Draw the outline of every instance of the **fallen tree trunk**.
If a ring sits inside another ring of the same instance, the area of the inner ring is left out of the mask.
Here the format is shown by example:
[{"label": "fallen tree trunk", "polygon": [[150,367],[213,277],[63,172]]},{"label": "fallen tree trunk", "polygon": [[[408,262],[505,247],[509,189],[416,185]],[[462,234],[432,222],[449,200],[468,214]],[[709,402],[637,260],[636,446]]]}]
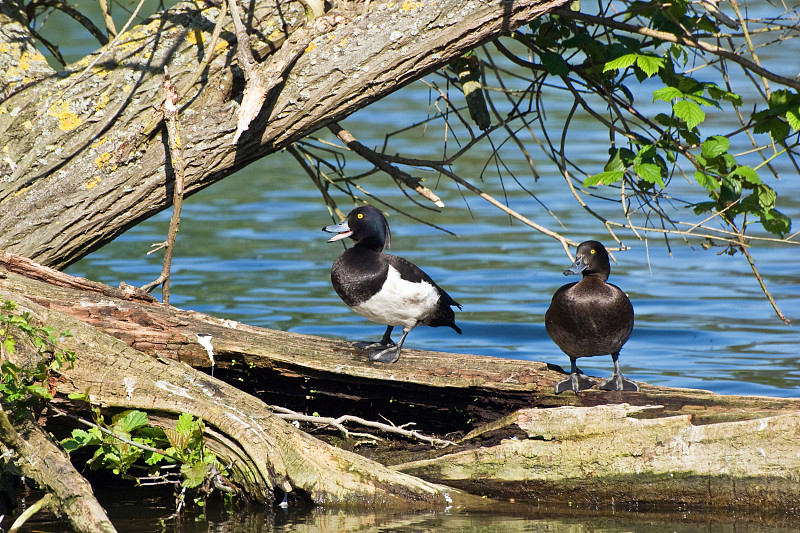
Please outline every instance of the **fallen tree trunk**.
[{"label": "fallen tree trunk", "polygon": [[[552,384],[564,376],[561,370],[542,363],[410,350],[394,365],[375,365],[348,342],[262,329],[160,304],[132,288],[117,289],[66,275],[11,254],[2,254],[0,261],[7,271],[0,283],[2,297],[27,298],[48,309],[59,328],[69,326],[81,344],[78,360],[104,372],[69,371],[59,391],[88,391],[106,407],[154,409],[170,413],[188,411],[202,418],[242,449],[225,457],[245,457],[237,480],[263,477],[265,486],[304,490],[321,503],[356,501],[374,504],[403,500],[409,493],[388,488],[372,493],[346,481],[332,481],[347,464],[358,465],[360,475],[368,475],[369,485],[389,483],[385,467],[335,447],[318,448],[322,443],[275,419],[263,402],[321,416],[356,415],[366,419],[387,418],[398,425],[416,421],[416,429],[458,442],[444,449],[393,441],[384,446],[360,448],[361,453],[408,475],[393,486],[414,487],[420,505],[439,506],[448,485],[472,494],[521,500],[616,502],[634,501],[790,511],[800,502],[798,475],[800,399],[716,395],[707,391],[641,385],[639,393],[595,391],[555,396]],[[261,398],[256,398],[188,368],[187,361]],[[197,339],[200,333],[214,350],[210,354]],[[336,437],[340,447],[353,447],[353,441]],[[306,424],[308,428],[325,433],[318,425]],[[606,405],[622,403],[647,409]],[[99,329],[125,342],[114,342]],[[256,449],[261,443],[274,454]]]},{"label": "fallen tree trunk", "polygon": [[733,508],[761,512],[795,512],[800,504],[800,457],[799,453],[800,416],[798,412],[742,421],[695,425],[689,415],[639,419],[631,417],[647,408],[618,405],[521,410],[506,418],[507,427],[522,428],[527,438],[505,441],[498,445],[452,454],[445,457],[396,465],[394,469],[430,480],[501,498],[568,501],[573,504],[587,502],[610,507],[615,503],[671,504],[678,508]]},{"label": "fallen tree trunk", "polygon": [[63,372],[57,382],[51,383],[61,395],[84,392],[92,404],[113,410],[136,409],[159,415],[177,415],[187,413],[203,419],[210,428],[209,445],[232,470],[232,480],[243,489],[250,499],[266,503],[273,502],[273,490],[300,493],[320,505],[416,509],[443,509],[447,506],[481,508],[486,501],[454,489],[437,485],[395,471],[352,452],[331,446],[301,431],[279,418],[261,400],[177,361],[149,356],[92,327],[62,313],[47,309],[27,299],[24,294],[2,287],[2,298],[14,300],[20,308],[33,314],[37,320],[59,331],[69,330],[72,336],[62,342],[62,346],[79,354],[74,367]]}]

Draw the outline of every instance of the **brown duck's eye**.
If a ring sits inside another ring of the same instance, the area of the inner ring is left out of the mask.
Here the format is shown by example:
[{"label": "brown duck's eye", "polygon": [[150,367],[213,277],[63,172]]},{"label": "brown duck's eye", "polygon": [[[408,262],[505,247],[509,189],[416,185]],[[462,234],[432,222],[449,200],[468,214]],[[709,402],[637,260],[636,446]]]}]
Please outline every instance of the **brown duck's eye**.
[{"label": "brown duck's eye", "polygon": [[361,219],[365,216],[361,213],[358,213],[357,216],[358,219]]},{"label": "brown duck's eye", "polygon": [[595,254],[596,252],[596,250],[595,249],[591,249],[590,252],[590,254]]}]

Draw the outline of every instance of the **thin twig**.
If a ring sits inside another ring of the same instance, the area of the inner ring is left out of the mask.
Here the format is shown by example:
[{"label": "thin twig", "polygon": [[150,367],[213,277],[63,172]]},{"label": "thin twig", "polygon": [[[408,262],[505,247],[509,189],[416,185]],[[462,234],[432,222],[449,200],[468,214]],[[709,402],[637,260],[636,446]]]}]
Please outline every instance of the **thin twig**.
[{"label": "thin twig", "polygon": [[83,26],[91,35],[96,38],[102,47],[109,43],[109,39],[89,18],[82,14],[79,10],[72,6],[59,0],[36,0],[27,9],[29,16],[33,15],[32,11],[39,7],[51,7],[64,13]]},{"label": "thin twig", "polygon": [[215,56],[216,46],[221,34],[224,22],[227,12],[227,2],[222,2],[219,11],[218,17],[213,30],[211,38],[206,48],[206,52],[201,62],[194,71],[191,78],[183,87],[180,92],[180,99],[184,99],[188,93],[214,58]]},{"label": "thin twig", "polygon": [[772,306],[779,319],[789,326],[791,322],[781,311],[768,289],[756,266],[754,259],[747,249],[748,247],[745,241],[744,234],[744,226],[743,224],[740,234],[739,248],[745,256],[758,283],[762,291]]},{"label": "thin twig", "polygon": [[108,35],[112,38],[116,36],[117,34],[114,21],[110,13],[110,12],[107,0],[99,0],[99,3],[107,30]]},{"label": "thin twig", "polygon": [[48,492],[40,499],[24,511],[13,523],[7,533],[17,533],[26,522],[38,512],[50,506],[55,503],[53,494]]},{"label": "thin twig", "polygon": [[[737,17],[745,39],[746,44],[755,64],[761,69],[761,64],[752,41],[748,27],[747,22],[741,14],[737,0],[728,0],[732,7]],[[766,97],[769,98],[770,92],[769,82],[766,77],[762,74],[761,77],[764,87]]]},{"label": "thin twig", "polygon": [[558,233],[536,223],[520,214],[506,205],[500,202],[493,197],[444,167],[440,167],[436,169],[449,178],[472,192],[512,217],[538,231],[559,241],[567,251],[569,245],[577,247],[578,243],[563,236]]},{"label": "thin twig", "polygon": [[337,222],[344,219],[346,215],[338,208],[335,201],[330,195],[326,187],[321,183],[319,173],[314,171],[306,162],[294,144],[285,149],[292,155],[307,174],[318,189],[322,195],[326,205],[331,211],[332,218]]},{"label": "thin twig", "polygon": [[232,143],[236,144],[243,133],[249,129],[252,123],[261,111],[263,105],[271,91],[282,83],[290,67],[307,48],[316,34],[330,28],[334,24],[324,17],[316,18],[312,26],[302,26],[295,29],[269,61],[261,64],[257,63],[250,48],[250,39],[241,20],[235,0],[229,0],[229,8],[234,25],[237,38],[237,57],[245,75],[245,87],[237,114],[238,120]]},{"label": "thin twig", "polygon": [[413,189],[419,194],[432,202],[439,208],[443,208],[444,204],[438,196],[429,189],[421,185],[421,180],[412,176],[407,173],[388,163],[381,155],[365,146],[361,143],[348,131],[344,129],[337,123],[332,123],[327,126],[347,147],[371,163],[384,172]]},{"label": "thin twig", "polygon": [[[140,1],[118,35],[107,45],[102,49],[101,53],[96,56],[78,75],[68,87],[62,91],[60,91],[53,96],[60,94],[65,96],[76,84],[82,80],[86,73],[90,71],[110,50],[113,50],[119,40],[137,16],[145,0]],[[44,109],[39,116],[45,116],[49,110],[52,104],[52,96],[44,106]]]},{"label": "thin twig", "polygon": [[145,451],[159,454],[172,460],[177,463],[181,463],[179,458],[170,454],[165,451],[127,438],[119,435],[108,429],[95,423],[72,414],[58,408],[51,404],[48,404],[48,408],[53,411],[58,415],[69,419],[91,428],[94,428],[105,434],[115,438],[121,442]]},{"label": "thin twig", "polygon": [[161,275],[154,281],[142,286],[142,290],[149,292],[158,285],[162,284],[162,302],[168,305],[171,266],[180,220],[184,190],[185,171],[182,146],[178,116],[178,90],[171,82],[166,65],[162,85],[163,99],[159,110],[164,116],[167,126],[169,153],[174,175],[173,206],[173,211],[169,227],[167,239],[164,243],[155,244],[155,249],[150,252],[163,248],[165,249]]},{"label": "thin twig", "polygon": [[[207,67],[215,57],[216,44],[222,32],[225,17],[227,13],[227,4],[223,3],[220,8],[218,16],[207,51],[198,67],[194,71],[192,76],[179,92],[179,100],[190,101],[186,97]],[[139,127],[135,134],[130,137],[126,142],[121,143],[120,147],[114,158],[115,165],[124,162],[130,154],[134,153],[140,145],[151,137],[161,125],[163,117],[159,113],[155,113],[153,117],[146,124]]]},{"label": "thin twig", "polygon": [[245,77],[248,81],[256,64],[256,61],[252,53],[250,39],[240,17],[238,7],[235,0],[228,0],[228,7],[234,26],[237,42],[237,58],[240,66],[245,73]]},{"label": "thin twig", "polygon": [[386,433],[395,434],[436,445],[446,446],[456,444],[448,440],[427,436],[415,430],[409,430],[404,428],[412,423],[399,426],[373,421],[350,415],[343,415],[337,418],[316,416],[301,414],[287,408],[276,406],[270,406],[277,416],[286,420],[292,420],[332,426],[336,428],[346,436],[351,435],[355,435],[380,440],[372,434],[352,433],[343,425],[347,423],[357,424],[379,430]]}]

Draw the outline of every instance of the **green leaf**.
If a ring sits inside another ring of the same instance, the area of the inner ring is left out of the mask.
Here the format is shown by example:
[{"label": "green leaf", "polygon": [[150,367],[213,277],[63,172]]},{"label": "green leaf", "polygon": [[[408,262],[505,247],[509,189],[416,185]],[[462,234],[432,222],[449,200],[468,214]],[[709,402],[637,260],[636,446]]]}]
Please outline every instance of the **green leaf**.
[{"label": "green leaf", "polygon": [[687,95],[687,98],[701,105],[708,107],[715,107],[720,108],[719,103],[712,99],[706,97],[702,95]]},{"label": "green leaf", "polygon": [[724,153],[729,149],[730,143],[726,137],[717,135],[706,139],[702,146],[702,152],[703,157],[710,159],[718,156]]},{"label": "green leaf", "polygon": [[633,159],[634,155],[632,151],[626,148],[619,149],[615,148],[609,149],[610,158],[604,167],[604,171],[624,171],[629,166],[629,162]]},{"label": "green leaf", "polygon": [[678,119],[674,117],[667,115],[663,113],[660,113],[655,116],[656,123],[657,122],[663,126],[670,128],[675,128],[683,126],[682,122]]},{"label": "green leaf", "polygon": [[3,343],[4,348],[6,352],[10,355],[13,355],[14,351],[15,351],[16,343],[15,339],[9,337],[9,338],[5,339]]},{"label": "green leaf", "polygon": [[200,419],[199,418],[197,422],[190,414],[186,413],[182,413],[179,417],[176,426],[175,430],[182,433],[192,433],[197,427],[197,423]]},{"label": "green leaf", "polygon": [[540,57],[541,61],[548,73],[558,76],[567,76],[569,73],[569,64],[564,59],[561,54],[554,52],[547,51],[547,52],[542,53]]},{"label": "green leaf", "polygon": [[794,94],[789,91],[784,89],[773,91],[770,95],[769,102],[770,108],[778,108],[784,106],[788,104],[793,100]]},{"label": "green leaf", "polygon": [[734,171],[733,169],[732,175],[741,177],[747,182],[753,184],[758,185],[762,183],[758,175],[758,173],[749,166],[738,166]]},{"label": "green leaf", "polygon": [[168,428],[167,427],[164,431],[167,438],[171,445],[177,452],[181,452],[185,451],[188,446],[190,439],[189,432],[181,432]]},{"label": "green leaf", "polygon": [[790,127],[788,123],[780,118],[774,117],[763,119],[766,115],[761,112],[755,114],[752,116],[760,121],[754,125],[753,130],[754,133],[768,133],[772,136],[773,140],[779,141],[784,139],[790,134]]},{"label": "green leaf", "polygon": [[80,429],[74,429],[72,432],[72,437],[64,439],[61,442],[62,447],[69,453],[73,451],[89,445],[97,444],[98,442],[92,434]]},{"label": "green leaf", "polygon": [[768,212],[764,213],[760,219],[763,227],[768,231],[781,237],[791,230],[791,220],[781,212],[775,209],[770,209]]},{"label": "green leaf", "polygon": [[52,395],[51,395],[46,387],[36,384],[31,384],[26,387],[27,391],[36,396],[43,399],[50,400],[52,399]]},{"label": "green leaf", "polygon": [[792,129],[794,131],[800,130],[800,107],[787,111],[786,116],[787,121],[789,125]]},{"label": "green leaf", "polygon": [[129,410],[121,413],[114,417],[113,422],[115,429],[126,433],[130,433],[139,428],[145,426],[149,423],[147,415],[145,412],[136,410]]},{"label": "green leaf", "polygon": [[741,195],[742,186],[740,181],[735,179],[731,176],[723,176],[720,188],[720,193],[719,200],[723,205],[727,205],[739,199]]},{"label": "green leaf", "polygon": [[188,488],[195,488],[199,486],[204,482],[207,473],[209,469],[207,465],[201,462],[191,464],[185,464],[181,466],[181,472],[184,477],[184,480],[181,485]]},{"label": "green leaf", "polygon": [[682,119],[686,124],[689,129],[693,129],[705,120],[705,114],[697,103],[690,101],[685,100],[677,102],[672,106],[676,116]]},{"label": "green leaf", "polygon": [[647,55],[637,55],[636,62],[637,67],[649,77],[651,77],[656,74],[664,65],[664,60],[663,58]]},{"label": "green leaf", "polygon": [[161,462],[167,458],[164,455],[147,450],[144,453],[144,458],[146,465],[153,466]]},{"label": "green leaf", "polygon": [[661,173],[661,167],[652,163],[640,163],[633,166],[633,168],[635,173],[648,183],[656,183],[663,187],[664,187],[664,182]]},{"label": "green leaf", "polygon": [[702,202],[695,204],[693,209],[694,213],[698,215],[712,211],[716,208],[717,204],[716,202],[712,202]]},{"label": "green leaf", "polygon": [[710,96],[715,99],[728,101],[736,106],[740,106],[743,100],[741,96],[737,94],[726,91],[722,89],[715,85],[710,85],[707,89]]},{"label": "green leaf", "polygon": [[707,13],[705,14],[697,20],[697,27],[705,32],[710,34],[719,33],[719,30],[717,26],[710,18]]},{"label": "green leaf", "polygon": [[663,101],[670,102],[676,99],[684,97],[684,93],[678,89],[674,87],[664,87],[653,92],[653,101]]},{"label": "green leaf", "polygon": [[695,180],[708,191],[712,192],[719,189],[720,185],[718,181],[712,177],[700,171],[696,171],[694,174]]},{"label": "green leaf", "polygon": [[610,70],[619,70],[627,68],[633,65],[637,62],[637,54],[626,54],[619,57],[608,62],[604,65],[603,72],[606,72]]},{"label": "green leaf", "polygon": [[777,199],[777,195],[774,190],[770,187],[766,185],[762,185],[762,186],[758,188],[758,202],[761,207],[765,210],[769,210],[773,208]]},{"label": "green leaf", "polygon": [[620,170],[613,170],[611,171],[606,171],[587,178],[583,182],[583,186],[587,187],[599,185],[606,185],[614,183],[621,180],[624,175],[624,171]]}]

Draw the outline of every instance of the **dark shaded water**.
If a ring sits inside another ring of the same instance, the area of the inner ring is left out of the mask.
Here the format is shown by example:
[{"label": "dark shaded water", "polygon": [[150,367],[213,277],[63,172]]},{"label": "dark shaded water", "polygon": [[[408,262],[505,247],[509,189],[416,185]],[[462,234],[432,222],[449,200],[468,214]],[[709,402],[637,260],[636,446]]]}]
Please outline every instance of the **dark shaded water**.
[{"label": "dark shaded water", "polygon": [[[98,495],[119,533],[160,532],[195,533],[327,533],[353,532],[374,533],[394,532],[399,533],[621,533],[639,532],[656,533],[787,533],[796,531],[800,525],[796,517],[780,516],[757,516],[728,512],[709,513],[687,509],[658,509],[620,506],[600,509],[587,502],[576,502],[567,506],[499,503],[497,511],[465,513],[454,510],[436,513],[357,512],[299,506],[289,508],[255,509],[229,511],[216,500],[209,501],[205,509],[191,508],[177,521],[171,517],[174,511],[174,500],[168,495],[149,490],[147,497],[141,496],[143,489],[120,488],[113,494],[106,493]],[[64,531],[63,523],[38,516],[23,531],[52,533]]]}]

